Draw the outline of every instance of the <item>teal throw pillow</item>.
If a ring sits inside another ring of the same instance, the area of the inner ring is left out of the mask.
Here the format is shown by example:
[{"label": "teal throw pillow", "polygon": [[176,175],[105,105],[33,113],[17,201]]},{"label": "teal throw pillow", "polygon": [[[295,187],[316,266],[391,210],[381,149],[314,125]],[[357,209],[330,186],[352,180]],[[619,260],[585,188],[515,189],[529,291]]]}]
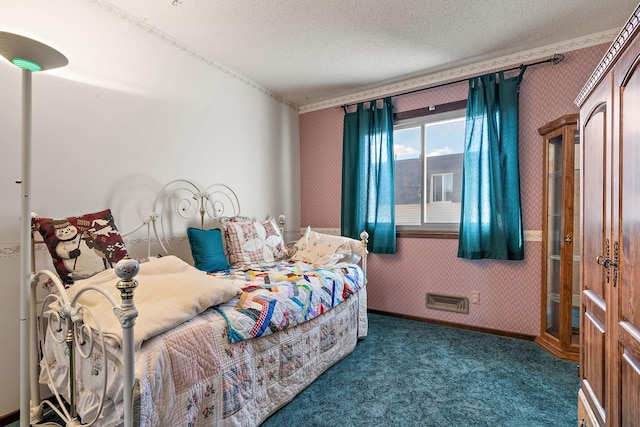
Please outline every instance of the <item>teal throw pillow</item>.
[{"label": "teal throw pillow", "polygon": [[210,272],[216,272],[231,269],[224,253],[221,230],[217,229],[203,230],[197,228],[189,227],[187,232],[192,254],[196,268],[203,271]]}]

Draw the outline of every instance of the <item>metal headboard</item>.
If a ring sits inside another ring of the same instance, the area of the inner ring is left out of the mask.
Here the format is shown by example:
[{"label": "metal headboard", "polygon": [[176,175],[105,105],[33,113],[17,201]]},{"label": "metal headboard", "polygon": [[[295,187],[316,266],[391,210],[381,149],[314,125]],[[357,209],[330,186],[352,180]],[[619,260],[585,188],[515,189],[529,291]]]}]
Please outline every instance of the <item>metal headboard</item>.
[{"label": "metal headboard", "polygon": [[[191,181],[180,179],[169,182],[161,189],[155,199],[152,213],[148,218],[155,237],[165,253],[170,253],[172,236],[179,235],[184,235],[184,225],[203,228],[208,225],[217,226],[215,221],[222,217],[232,217],[240,215],[240,205],[236,193],[227,185],[218,183],[212,184],[205,188]],[[180,223],[180,232],[175,234],[173,228]]]}]

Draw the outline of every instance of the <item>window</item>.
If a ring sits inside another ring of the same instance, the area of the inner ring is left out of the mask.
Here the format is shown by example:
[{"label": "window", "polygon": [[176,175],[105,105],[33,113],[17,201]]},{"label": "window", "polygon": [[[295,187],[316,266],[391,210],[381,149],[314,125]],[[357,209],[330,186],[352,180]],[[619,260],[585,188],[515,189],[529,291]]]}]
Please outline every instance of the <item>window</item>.
[{"label": "window", "polygon": [[398,231],[408,230],[441,231],[458,231],[459,227],[462,185],[462,174],[466,113],[464,108],[445,112],[425,115],[406,119],[396,119],[394,127],[394,147],[396,222]]},{"label": "window", "polygon": [[452,202],[453,184],[453,173],[447,173],[445,174],[431,174],[431,195],[430,199],[431,203],[438,202]]}]

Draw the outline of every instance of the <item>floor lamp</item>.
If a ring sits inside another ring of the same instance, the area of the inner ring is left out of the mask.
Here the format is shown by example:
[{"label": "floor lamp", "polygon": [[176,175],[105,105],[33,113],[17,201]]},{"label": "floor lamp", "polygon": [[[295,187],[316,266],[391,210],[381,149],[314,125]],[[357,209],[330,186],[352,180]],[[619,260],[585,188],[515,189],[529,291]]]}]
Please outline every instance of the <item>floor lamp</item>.
[{"label": "floor lamp", "polygon": [[17,183],[21,183],[21,233],[20,248],[21,252],[20,271],[20,426],[30,426],[30,392],[31,388],[30,367],[32,365],[30,347],[30,329],[31,291],[30,286],[31,272],[31,208],[30,204],[31,154],[31,78],[33,72],[49,70],[67,65],[68,61],[66,57],[58,51],[33,39],[6,32],[0,32],[0,54],[12,63],[22,69],[22,143],[21,176]]}]

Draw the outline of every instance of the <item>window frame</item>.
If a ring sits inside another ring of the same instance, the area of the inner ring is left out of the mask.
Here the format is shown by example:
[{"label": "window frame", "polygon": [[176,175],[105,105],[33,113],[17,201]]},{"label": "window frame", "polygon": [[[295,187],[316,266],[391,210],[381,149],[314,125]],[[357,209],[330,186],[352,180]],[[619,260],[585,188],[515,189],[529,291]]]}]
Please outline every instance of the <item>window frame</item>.
[{"label": "window frame", "polygon": [[[450,172],[446,173],[437,173],[431,174],[430,192],[429,203],[444,203],[451,202],[451,200],[446,200],[445,198],[447,193],[446,190],[447,186],[444,184],[449,180],[445,179],[451,177],[451,181],[453,184],[453,178],[454,174]],[[440,188],[441,198],[443,200],[436,200],[434,195],[436,188],[435,182],[434,178],[440,178],[441,184]]]},{"label": "window frame", "polygon": [[[394,130],[414,126],[419,123],[421,124],[429,121],[428,116],[439,115],[451,112],[453,117],[459,117],[458,112],[462,110],[466,111],[467,99],[453,102],[394,114]],[[458,239],[459,235],[459,223],[435,223],[437,224],[421,225],[396,225],[396,237],[421,238]],[[424,163],[426,159],[424,155],[425,148],[423,145],[420,157],[421,161],[421,171],[424,171]],[[446,115],[444,118],[432,119],[432,121],[438,121],[451,119],[451,115]],[[424,204],[421,200],[421,217],[424,217]],[[422,176],[421,181],[424,189],[426,179]],[[423,135],[422,144],[424,145],[425,140]],[[422,128],[422,133],[424,133],[424,128]]]}]

